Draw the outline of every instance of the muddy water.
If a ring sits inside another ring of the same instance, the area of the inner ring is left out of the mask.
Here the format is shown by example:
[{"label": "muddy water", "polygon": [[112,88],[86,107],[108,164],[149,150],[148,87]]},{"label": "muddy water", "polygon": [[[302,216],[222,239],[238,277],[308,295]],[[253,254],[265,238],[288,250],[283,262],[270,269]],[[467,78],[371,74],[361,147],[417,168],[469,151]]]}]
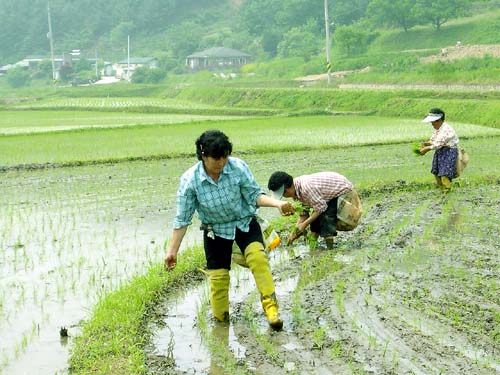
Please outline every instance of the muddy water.
[{"label": "muddy water", "polygon": [[[159,310],[164,313],[152,320],[148,328],[152,338],[148,350],[148,357],[149,373],[160,373],[168,370],[168,373],[191,374],[211,374],[215,375],[227,373],[225,367],[217,356],[211,354],[207,341],[203,338],[198,321],[200,306],[209,304],[208,294],[209,290],[208,283],[206,279],[203,282],[184,291],[175,299],[169,298],[160,304]],[[209,312],[205,318],[209,320],[207,330],[210,337],[218,342],[222,342],[237,362],[244,363],[246,359],[246,348],[236,333],[241,325],[232,319],[227,323],[217,323],[212,320]],[[255,283],[249,270],[234,264],[230,274],[230,315],[234,314],[251,295],[256,293]],[[289,257],[298,257],[303,256],[309,251],[305,246],[301,246],[294,252],[289,253],[274,251],[270,254],[270,260],[272,267],[278,267],[288,262]],[[291,277],[276,282],[276,292],[278,300],[285,299],[296,286],[297,278]],[[259,320],[256,330],[266,335],[269,330],[266,319],[259,302],[255,301],[252,310]],[[285,320],[284,330],[293,329]]]},{"label": "muddy water", "polygon": [[[299,301],[295,301],[295,290],[287,292],[287,282],[301,276],[303,265],[310,257],[288,257],[287,267],[276,266],[274,272],[286,329],[270,336],[258,300],[252,292],[233,295],[232,318],[228,331],[228,351],[240,368],[259,373],[283,373],[283,369],[299,373],[408,373],[415,371],[431,373],[436,368],[445,373],[466,373],[489,374],[498,372],[498,310],[499,239],[498,227],[500,207],[498,186],[493,183],[484,187],[458,189],[445,198],[436,191],[386,193],[365,199],[367,211],[364,224],[355,231],[339,236],[335,261],[344,265],[342,269],[301,289]],[[0,173],[0,374],[65,373],[71,337],[77,334],[80,320],[88,318],[97,299],[143,271],[152,263],[161,262],[172,216],[178,178],[195,160],[166,161],[21,172]],[[327,153],[301,152],[288,155],[244,156],[263,187],[271,172],[278,168],[287,169],[292,158],[297,172],[330,168],[331,158]],[[257,339],[255,331],[264,333],[278,354],[270,356]],[[193,341],[200,341],[200,352],[207,349],[195,323]],[[59,331],[62,326],[69,328],[68,342],[60,340]],[[194,224],[188,233],[194,243],[199,232]],[[336,291],[341,281],[345,284],[341,298]],[[301,319],[297,320],[297,303],[301,310]],[[195,311],[198,307],[189,305],[184,310]],[[166,354],[164,344],[158,354]],[[207,363],[207,358],[201,354],[199,359]]]},{"label": "muddy water", "polygon": [[[174,199],[176,182],[168,174],[183,168],[181,161],[174,163],[138,163],[109,166],[58,169],[28,172],[9,172],[0,174],[1,197],[0,206],[0,374],[67,374],[68,353],[74,336],[78,334],[80,321],[89,317],[94,305],[102,295],[115,289],[132,277],[147,270],[151,263],[162,261],[164,246],[174,212],[171,203]],[[199,231],[195,228],[189,231],[184,246],[195,244]],[[61,326],[68,330],[69,338],[60,337]],[[191,162],[185,161],[186,168]]]},{"label": "muddy water", "polygon": [[[145,272],[151,264],[161,262],[175,209],[175,195],[180,175],[194,163],[194,158],[168,161],[142,162],[71,168],[61,168],[33,171],[13,171],[0,173],[0,374],[66,373],[68,356],[73,337],[79,334],[79,323],[90,316],[94,305],[105,294],[117,288],[135,275]],[[187,233],[183,247],[194,245],[199,239],[200,233],[196,219]],[[60,332],[61,327],[68,328],[69,338],[61,340]]]},{"label": "muddy water", "polygon": [[[273,266],[273,275],[283,290],[279,298],[281,310],[286,322],[282,333],[265,332],[265,320],[259,317],[258,303],[250,294],[231,289],[234,294],[243,298],[231,303],[230,341],[226,344],[226,363],[232,363],[232,369],[222,373],[270,373],[345,374],[360,373],[393,374],[496,374],[500,372],[500,359],[498,330],[500,305],[498,283],[500,268],[499,238],[500,186],[495,184],[473,188],[460,188],[446,196],[436,190],[387,192],[364,199],[366,213],[362,224],[352,232],[338,235],[336,250],[330,253],[321,247],[302,256],[286,256],[286,267]],[[170,363],[160,371],[153,360],[148,362],[150,374],[221,373],[213,372],[213,360],[221,357],[201,337],[203,331],[194,314],[190,320],[190,336],[197,337],[194,357],[205,359],[197,367],[175,350]],[[185,327],[179,329],[169,311],[170,302],[163,303],[166,314],[162,319],[163,330],[154,329],[153,351],[158,356],[165,356],[166,348],[158,343],[165,339],[175,347],[176,337],[182,338]],[[313,275],[331,264],[331,270],[317,280]],[[272,348],[271,353],[262,342],[262,335]],[[293,288],[286,289],[287,280],[293,280]],[[255,313],[253,317],[248,316],[248,308]],[[193,291],[187,290],[185,296],[191,296]]]}]

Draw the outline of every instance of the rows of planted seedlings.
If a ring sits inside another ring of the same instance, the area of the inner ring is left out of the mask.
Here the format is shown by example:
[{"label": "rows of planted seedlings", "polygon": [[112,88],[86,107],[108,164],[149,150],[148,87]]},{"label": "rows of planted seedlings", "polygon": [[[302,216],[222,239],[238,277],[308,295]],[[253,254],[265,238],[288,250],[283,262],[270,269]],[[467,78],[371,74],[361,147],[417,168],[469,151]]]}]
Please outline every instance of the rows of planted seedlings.
[{"label": "rows of planted seedlings", "polygon": [[209,108],[212,106],[196,104],[191,102],[181,101],[169,99],[134,97],[121,98],[117,97],[88,98],[64,98],[40,100],[32,102],[26,102],[9,106],[9,108],[18,109],[27,109],[62,108],[85,109],[99,109],[103,108],[116,109],[120,109],[150,107],[184,109]]},{"label": "rows of planted seedlings", "polygon": [[[175,195],[181,173],[195,162],[193,157],[188,158],[30,171],[1,172],[2,194],[0,198],[0,242],[1,250],[0,336],[7,338],[0,343],[0,359],[7,372],[29,357],[32,344],[45,335],[58,333],[61,326],[72,327],[89,312],[97,300],[129,279],[161,261],[174,209]],[[403,179],[413,182],[431,181],[425,161],[414,156],[409,145],[386,145],[338,149],[331,145],[341,145],[343,133],[348,141],[356,124],[362,123],[369,129],[395,133],[394,120],[377,120],[376,124],[368,124],[369,118],[348,119],[345,125],[332,118],[273,119],[270,125],[259,120],[252,120],[243,128],[239,122],[215,124],[227,131],[234,143],[234,151],[248,162],[261,185],[266,186],[268,176],[276,169],[286,170],[296,175],[321,170],[335,170],[345,174],[358,186],[373,186],[380,180],[385,183]],[[176,142],[158,142],[159,147],[192,150],[201,126],[185,125],[167,136]],[[415,219],[405,219],[399,207],[389,217],[403,220],[394,229],[384,232],[383,240],[373,244],[371,257],[387,244],[399,241],[398,233],[415,224]],[[494,161],[488,158],[487,146],[498,147],[497,139],[466,140],[476,146],[474,156],[485,161],[481,167],[493,172]],[[303,135],[303,120],[316,128],[320,149],[307,150],[309,142]],[[345,309],[344,296],[348,284],[339,284],[334,291],[334,305],[341,312]],[[314,326],[313,334],[318,346],[326,348],[323,330],[327,331],[325,327]],[[299,319],[309,314],[300,307],[298,294],[293,314]],[[266,150],[276,146],[282,152],[254,153],[254,146]],[[368,223],[364,230],[376,233],[378,222]],[[429,210],[418,209],[420,202],[414,202],[417,218]],[[488,129],[472,127],[473,134],[487,134]],[[356,267],[354,274],[364,280],[366,271]],[[120,142],[98,145],[105,152]],[[135,144],[144,141],[140,133],[133,133]],[[363,285],[376,285],[375,273]],[[162,130],[149,129],[151,137],[158,137]],[[486,173],[478,169],[471,169],[470,175]],[[407,137],[397,130],[399,142]],[[274,347],[262,344],[270,353]],[[42,163],[44,154],[35,155]],[[291,148],[295,144],[304,151]],[[238,154],[239,150],[253,153]],[[423,233],[431,238],[433,232]],[[404,129],[412,129],[408,123]]]},{"label": "rows of planted seedlings", "polygon": [[[499,188],[495,182],[457,189],[448,195],[443,195],[438,189],[391,187],[383,194],[374,194],[364,198],[366,212],[362,225],[353,232],[340,235],[336,251],[326,251],[323,247],[312,250],[302,258],[290,253],[286,267],[273,267],[282,314],[286,321],[284,332],[270,334],[260,314],[257,292],[248,292],[247,297],[232,303],[231,341],[213,340],[214,328],[206,319],[210,314],[207,301],[197,314],[198,319],[192,329],[199,329],[210,352],[211,367],[230,368],[232,373],[245,373],[249,371],[287,371],[306,372],[320,368],[326,371],[342,373],[359,373],[367,370],[379,373],[412,373],[443,372],[492,373],[500,369],[498,327],[500,323],[497,273],[500,268],[498,253]],[[296,281],[289,291],[284,284],[287,279]],[[278,252],[289,253],[291,249],[277,249],[274,257]],[[243,348],[243,357],[235,348]],[[179,362],[177,370],[185,370]],[[232,274],[241,273],[238,267]],[[307,246],[299,242],[295,247]]]},{"label": "rows of planted seedlings", "polygon": [[[138,126],[116,129],[91,129],[74,132],[63,132],[28,135],[15,135],[0,137],[0,146],[3,152],[0,158],[0,167],[24,164],[62,163],[67,162],[73,163],[134,158],[161,157],[173,157],[193,152],[193,142],[204,129],[218,128],[225,132],[233,142],[235,153],[248,153],[311,150],[327,150],[371,144],[394,144],[428,139],[432,133],[431,129],[418,121],[368,117],[322,117],[252,119],[248,120],[208,121],[199,123],[174,124],[166,126]],[[462,138],[499,135],[500,130],[467,124],[457,124],[456,128]],[[386,158],[385,163],[387,167],[398,167],[401,163],[399,158]],[[358,162],[364,166],[373,162],[367,149],[362,149],[367,158]],[[409,147],[401,155],[414,156]]]},{"label": "rows of planted seedlings", "polygon": [[169,181],[168,170],[178,170],[179,162],[168,161],[151,167],[148,163],[136,164],[43,170],[35,172],[8,172],[3,174],[0,213],[1,234],[0,271],[2,275],[0,282],[0,334],[4,339],[0,344],[1,367],[8,371],[16,371],[16,365],[24,360],[41,337],[58,335],[61,327],[66,327],[72,335],[79,322],[102,296],[117,288],[126,281],[160,261],[164,253],[165,240],[169,225],[166,218],[171,216],[177,182]]}]

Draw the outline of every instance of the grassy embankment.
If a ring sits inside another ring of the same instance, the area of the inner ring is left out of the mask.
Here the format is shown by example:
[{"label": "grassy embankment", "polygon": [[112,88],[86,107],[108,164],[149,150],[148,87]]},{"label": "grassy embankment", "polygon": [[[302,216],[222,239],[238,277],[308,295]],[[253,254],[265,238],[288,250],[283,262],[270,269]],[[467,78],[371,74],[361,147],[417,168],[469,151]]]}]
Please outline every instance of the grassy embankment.
[{"label": "grassy embankment", "polygon": [[145,373],[144,364],[144,348],[147,338],[142,326],[143,318],[149,306],[156,301],[161,292],[170,287],[183,285],[191,274],[204,265],[204,258],[201,252],[194,249],[189,249],[183,252],[183,261],[174,271],[166,273],[160,265],[151,268],[147,275],[136,278],[126,286],[102,299],[94,308],[92,319],[86,322],[83,328],[83,334],[76,339],[76,346],[72,349],[73,355],[70,365],[74,374],[141,374]]},{"label": "grassy embankment", "polygon": [[500,127],[500,93],[495,91],[481,92],[436,91],[416,90],[387,90],[381,91],[359,90],[353,89],[347,90],[289,89],[234,88],[229,87],[199,87],[182,89],[174,97],[178,99],[196,101],[203,103],[209,102],[223,106],[256,107],[270,105],[274,108],[285,110],[292,108],[299,113],[323,114],[341,112],[358,112],[387,117],[420,118],[432,107],[440,107],[444,109],[451,121],[477,124],[495,127]]}]

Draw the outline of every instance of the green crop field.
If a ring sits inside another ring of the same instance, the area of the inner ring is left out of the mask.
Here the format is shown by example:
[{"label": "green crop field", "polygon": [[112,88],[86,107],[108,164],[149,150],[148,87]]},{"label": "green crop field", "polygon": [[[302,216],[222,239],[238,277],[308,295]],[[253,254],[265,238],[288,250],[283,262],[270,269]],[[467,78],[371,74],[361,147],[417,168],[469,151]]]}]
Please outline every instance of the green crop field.
[{"label": "green crop field", "polygon": [[[391,353],[391,361],[367,362],[384,372],[390,367],[408,369],[406,359],[413,355],[408,342],[403,352],[396,356],[398,342],[386,339],[393,331],[377,331],[372,323],[364,321],[353,303],[362,297],[369,309],[378,306],[380,299],[353,293],[358,285],[372,284],[391,297],[403,300],[412,290],[404,277],[397,282],[392,275],[415,264],[423,268],[431,249],[437,265],[446,260],[445,242],[435,239],[432,228],[447,228],[443,220],[455,220],[455,212],[466,216],[478,199],[491,206],[487,217],[475,212],[474,220],[486,228],[474,234],[462,227],[463,239],[453,238],[455,248],[463,247],[465,242],[485,241],[487,251],[491,251],[488,236],[497,220],[493,196],[497,190],[500,129],[451,121],[472,159],[447,199],[434,190],[434,182],[429,172],[431,158],[414,156],[412,143],[427,139],[433,130],[419,119],[366,116],[319,116],[228,119],[221,117],[90,111],[58,111],[49,109],[2,111],[1,129],[10,129],[0,136],[0,181],[3,191],[0,200],[0,266],[5,276],[0,283],[0,316],[7,324],[0,332],[5,339],[1,345],[0,368],[15,372],[33,350],[42,351],[38,343],[61,326],[69,326],[72,351],[71,363],[74,373],[103,373],[117,368],[126,373],[144,373],[145,366],[161,374],[147,358],[145,336],[164,332],[143,332],[144,321],[153,319],[143,308],[160,303],[172,304],[168,296],[157,299],[169,285],[193,277],[193,285],[200,285],[195,270],[203,265],[196,228],[190,229],[188,248],[181,253],[181,266],[174,275],[163,274],[160,267],[175,206],[175,194],[181,173],[195,162],[193,141],[204,129],[217,128],[226,131],[234,145],[234,154],[248,162],[261,187],[274,170],[286,170],[294,175],[332,169],[347,176],[361,193],[367,218],[358,231],[339,237],[337,256],[354,259],[346,265],[319,250],[300,267],[293,254],[304,246],[278,250],[275,255],[283,258],[284,265],[274,267],[275,277],[288,281],[293,271],[304,276],[295,293],[280,294],[280,303],[289,325],[281,339],[301,341],[305,347],[316,345],[323,358],[333,358],[327,365],[349,363],[357,370],[361,365],[353,360],[363,353],[382,358],[382,352]],[[423,293],[405,309],[405,320],[415,313],[429,324],[439,324],[426,310],[443,317],[440,321],[457,339],[497,346],[495,332],[487,325],[480,325],[481,335],[460,336],[460,327],[466,327],[467,311],[453,308],[453,298],[446,295],[447,307],[437,312],[439,304]],[[318,315],[299,302],[309,289],[324,288],[329,279],[335,286],[331,304],[345,313],[332,313],[341,324],[340,331],[335,331],[330,321],[327,326],[311,324],[312,333],[304,331],[309,314]],[[241,304],[242,314],[234,313],[235,327],[249,329],[247,333],[235,333],[239,344],[248,347],[253,339],[263,340],[263,347],[273,348],[272,339],[262,335],[259,318],[247,304]],[[484,276],[485,268],[497,269],[498,261],[484,259],[471,277],[462,263],[442,268],[443,274],[485,285],[482,293],[490,293],[496,287]],[[222,353],[227,367],[242,371],[230,350],[219,347],[223,342],[201,344],[215,359]],[[212,324],[203,317],[210,312],[191,309],[198,324],[188,326],[193,335],[206,335]],[[280,351],[259,353],[274,371],[280,371],[288,354]],[[402,308],[399,303],[383,306],[385,320],[400,325],[392,316]],[[349,348],[346,343],[355,339],[349,334],[359,324],[367,324],[367,330],[356,336],[359,347]],[[481,368],[494,368],[499,361],[489,352],[481,356]],[[464,353],[452,365],[478,369]],[[447,286],[431,274],[419,288],[426,283]],[[388,259],[384,251],[387,245],[401,250]],[[284,237],[292,222],[277,224]],[[467,299],[483,301],[483,297],[473,292]],[[326,340],[326,334],[344,338],[336,341]],[[484,305],[480,310],[486,314],[495,310]],[[444,359],[434,359],[433,366],[441,366]],[[422,353],[417,358],[416,370],[424,359]],[[113,346],[112,357],[102,350]],[[182,333],[172,329],[173,336],[188,332],[185,327]],[[79,319],[90,319],[81,328]],[[342,286],[343,277],[352,284]],[[251,350],[246,357],[254,361]]]},{"label": "green crop field", "polygon": [[[326,116],[316,117],[268,118],[242,120],[223,120],[216,118],[211,121],[181,116],[178,121],[196,121],[181,124],[168,122],[175,122],[175,116],[165,117],[163,124],[133,126],[134,121],[148,122],[148,117],[126,115],[78,112],[72,114],[67,112],[48,112],[41,112],[40,127],[36,127],[40,133],[28,135],[20,134],[36,122],[36,112],[6,112],[10,115],[0,121],[14,134],[0,136],[0,145],[2,152],[0,159],[0,167],[11,167],[22,164],[79,163],[146,158],[174,157],[193,153],[192,145],[197,134],[206,129],[218,128],[226,132],[234,140],[235,150],[240,153],[304,150],[372,144],[387,144],[423,140],[429,137],[430,128],[418,120],[400,119],[361,116],[339,117]],[[500,130],[468,124],[456,124],[457,131],[464,138],[492,136],[500,134]],[[79,130],[74,131],[61,131],[54,133],[46,129],[49,123],[71,124]],[[118,125],[121,121],[130,121],[130,126],[120,125],[120,129],[109,129],[114,118]],[[84,129],[89,127],[88,123],[96,124],[100,121],[105,122],[104,129]],[[161,121],[161,116],[152,116],[157,121]],[[19,121],[26,118],[26,122]]]},{"label": "green crop field", "polygon": [[[47,25],[45,5],[22,2],[7,10],[29,21],[0,24],[4,43],[0,84],[0,374],[143,375],[180,374],[461,374],[490,375],[500,373],[500,168],[500,117],[499,0],[443,3],[445,8],[466,6],[436,30],[427,18],[406,29],[386,24],[395,20],[361,8],[410,2],[362,1],[358,6],[332,2],[331,83],[326,80],[323,10],[311,1],[232,1],[228,3],[203,1],[170,1],[155,15],[142,19],[159,1],[126,6],[115,1],[102,5],[120,12],[82,11],[78,20],[60,17],[83,5],[78,2],[52,8],[57,56],[65,48],[96,48],[91,57],[123,59],[123,37],[132,29],[132,52],[158,58],[157,77],[100,85],[71,86],[97,74],[75,62],[56,82],[48,64],[8,69],[23,54],[48,49],[45,33],[33,34]],[[175,270],[166,273],[162,265],[176,213],[176,195],[181,174],[196,162],[194,140],[206,129],[222,129],[233,143],[233,156],[244,159],[265,193],[269,176],[279,169],[295,176],[328,170],[339,172],[353,182],[364,206],[360,225],[350,232],[339,232],[330,251],[322,238],[314,246],[305,235],[289,246],[285,243],[298,217],[281,217],[273,208],[258,209],[283,240],[280,246],[268,254],[285,329],[279,332],[270,332],[251,273],[235,264],[231,266],[230,321],[226,325],[212,322],[199,219],[195,216],[183,242]],[[420,121],[432,107],[442,107],[471,160],[448,194],[441,193],[431,172],[432,153],[417,157],[414,146],[432,136],[433,127]],[[236,71],[186,71],[184,58],[196,48],[216,43],[246,47],[254,59]],[[171,9],[176,22],[164,22]]]},{"label": "green crop field", "polygon": [[59,111],[5,111],[0,118],[0,136],[30,133],[37,133],[58,132],[70,130],[81,130],[91,128],[102,128],[150,125],[161,125],[201,121],[212,120],[222,120],[236,117],[235,116],[182,114],[140,113],[121,113],[78,111],[68,110]]}]

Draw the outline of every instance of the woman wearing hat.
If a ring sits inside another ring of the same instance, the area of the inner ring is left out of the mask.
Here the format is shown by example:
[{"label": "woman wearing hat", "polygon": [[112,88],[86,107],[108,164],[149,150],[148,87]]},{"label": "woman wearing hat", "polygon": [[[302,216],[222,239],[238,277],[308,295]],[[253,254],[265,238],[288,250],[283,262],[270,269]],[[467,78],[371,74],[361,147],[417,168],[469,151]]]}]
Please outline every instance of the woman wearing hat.
[{"label": "woman wearing hat", "polygon": [[457,147],[459,140],[454,129],[450,125],[445,122],[445,112],[438,108],[433,108],[423,120],[424,123],[431,123],[434,129],[434,132],[429,141],[423,143],[419,154],[424,155],[431,150],[435,150],[432,164],[431,173],[434,174],[437,184],[444,192],[448,192],[451,188],[451,182],[453,178],[457,177],[456,167],[458,155],[458,149]]}]

